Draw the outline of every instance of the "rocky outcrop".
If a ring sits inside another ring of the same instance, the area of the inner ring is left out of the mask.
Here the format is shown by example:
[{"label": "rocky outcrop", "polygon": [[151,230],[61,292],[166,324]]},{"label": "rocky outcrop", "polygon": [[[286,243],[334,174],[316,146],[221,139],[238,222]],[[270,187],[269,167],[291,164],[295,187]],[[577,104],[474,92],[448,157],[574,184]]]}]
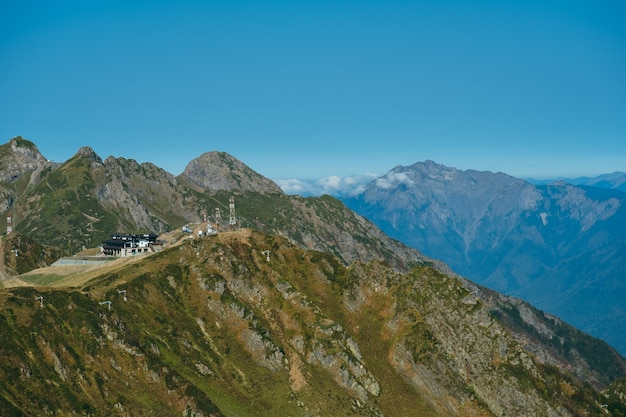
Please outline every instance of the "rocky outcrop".
[{"label": "rocky outcrop", "polygon": [[102,158],[98,155],[96,153],[91,147],[81,147],[78,151],[76,155],[77,156],[84,157],[88,159],[97,166],[97,165],[101,165],[104,163],[103,162]]},{"label": "rocky outcrop", "polygon": [[261,193],[283,194],[279,186],[269,179],[257,173],[237,159],[226,153],[222,152],[207,152],[191,161],[179,177],[187,181],[198,189],[209,192],[213,192],[225,190],[251,191]]},{"label": "rocky outcrop", "polygon": [[[43,157],[36,146],[31,142],[18,136],[10,140],[7,144],[0,146],[0,212],[3,213],[11,207],[17,196],[26,188],[35,184],[38,180],[39,175],[43,169],[54,165]],[[24,177],[28,177],[28,181],[23,182],[18,188],[17,180]]]},{"label": "rocky outcrop", "polygon": [[135,228],[159,233],[170,229],[198,217],[197,213],[185,207],[182,195],[185,191],[173,175],[151,163],[138,163],[134,160],[109,156],[104,162],[104,177],[96,192],[99,199],[103,204],[119,212],[128,213],[129,217],[128,221]]},{"label": "rocky outcrop", "polygon": [[31,173],[39,170],[43,167],[52,165],[41,154],[36,146],[31,142],[18,136],[10,140],[7,144],[0,146],[0,183],[12,182],[19,178],[22,174]]}]

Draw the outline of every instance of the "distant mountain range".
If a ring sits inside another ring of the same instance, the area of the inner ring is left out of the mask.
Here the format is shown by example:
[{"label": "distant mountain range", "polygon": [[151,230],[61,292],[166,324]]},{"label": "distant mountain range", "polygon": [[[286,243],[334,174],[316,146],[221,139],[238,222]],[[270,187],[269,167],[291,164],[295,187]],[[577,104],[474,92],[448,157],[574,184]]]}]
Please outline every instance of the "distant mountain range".
[{"label": "distant mountain range", "polygon": [[529,182],[536,185],[545,185],[560,182],[564,182],[575,185],[582,185],[617,190],[626,192],[626,173],[617,171],[609,174],[604,174],[594,177],[561,178],[539,180],[531,178],[525,179]]},{"label": "distant mountain range", "polygon": [[[48,163],[31,141],[16,137],[0,148],[0,204],[12,213],[14,230],[0,239],[0,356],[0,415],[162,415],[209,416],[453,416],[615,416],[626,413],[626,361],[613,347],[524,302],[483,287],[453,273],[448,266],[384,234],[377,226],[330,196],[306,198],[286,195],[271,181],[224,152],[207,152],[192,160],[179,177],[150,164],[110,157],[103,160],[87,146],[63,163]],[[89,252],[114,232],[159,233],[163,251],[88,265],[46,266],[63,253]],[[530,184],[499,176],[492,191],[497,201],[511,187],[519,191],[518,205],[529,207],[541,201]],[[385,190],[414,181],[406,171],[381,178],[377,185]],[[184,233],[181,226],[203,229],[209,221],[221,232],[207,236]],[[538,222],[559,225],[558,211],[543,210]],[[603,221],[583,216],[584,226],[592,229],[613,216],[606,214]],[[597,209],[608,214],[619,206],[612,200]],[[454,173],[443,171],[435,175],[451,179]],[[465,210],[482,211],[476,202]]]},{"label": "distant mountain range", "polygon": [[626,232],[626,194],[622,191],[626,178],[625,173],[614,173],[596,178],[535,184],[500,173],[458,170],[429,161],[407,166],[399,166],[369,183],[363,192],[353,198],[342,198],[346,205],[372,221],[388,234],[434,258],[442,260],[458,273],[476,282],[501,292],[523,298],[535,305],[572,323],[593,335],[607,340],[622,352],[626,352]]}]

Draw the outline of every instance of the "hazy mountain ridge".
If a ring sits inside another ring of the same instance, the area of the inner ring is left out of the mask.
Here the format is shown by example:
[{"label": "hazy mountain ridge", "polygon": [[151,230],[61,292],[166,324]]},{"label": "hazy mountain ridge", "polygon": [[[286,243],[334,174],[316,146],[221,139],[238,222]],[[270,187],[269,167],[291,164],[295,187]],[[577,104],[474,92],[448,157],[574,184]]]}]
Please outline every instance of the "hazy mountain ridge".
[{"label": "hazy mountain ridge", "polygon": [[560,182],[564,182],[576,185],[580,185],[591,186],[601,188],[617,190],[626,192],[626,173],[618,171],[615,172],[601,175],[594,177],[561,178],[539,180],[531,178],[525,179],[529,182],[536,185],[545,185]]},{"label": "hazy mountain ridge", "polygon": [[428,256],[440,259],[461,275],[500,291],[522,297],[537,306],[553,313],[610,342],[622,351],[626,351],[626,316],[620,296],[624,291],[622,278],[626,272],[626,197],[621,191],[574,185],[563,182],[537,186],[501,173],[462,171],[428,161],[407,167],[397,167],[369,184],[364,192],[357,197],[342,199],[348,206],[371,220],[389,235],[424,251]]}]

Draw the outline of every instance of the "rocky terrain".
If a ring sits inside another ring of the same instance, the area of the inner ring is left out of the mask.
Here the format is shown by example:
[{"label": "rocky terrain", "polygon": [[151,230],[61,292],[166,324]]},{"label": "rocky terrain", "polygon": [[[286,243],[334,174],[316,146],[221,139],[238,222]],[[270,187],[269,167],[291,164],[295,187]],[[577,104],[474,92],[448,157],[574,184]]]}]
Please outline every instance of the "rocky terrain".
[{"label": "rocky terrain", "polygon": [[[405,275],[377,261],[346,265],[329,253],[301,249],[280,237],[247,229],[188,240],[155,254],[135,258],[133,262],[105,268],[65,288],[62,276],[55,277],[59,285],[15,288],[1,291],[0,378],[11,383],[0,386],[0,412],[4,415],[136,415],[271,416],[350,415],[375,416],[606,415],[601,406],[609,399],[589,385],[603,385],[585,360],[579,358],[579,374],[570,373],[574,363],[557,360],[545,349],[528,350],[531,340],[512,333],[493,313],[507,304],[505,300],[427,266],[418,267]],[[541,323],[530,308],[516,304],[524,322]],[[609,365],[624,372],[624,360],[612,352]],[[40,278],[35,271],[22,277],[26,281]],[[547,336],[551,330],[540,324],[539,330]],[[623,404],[616,400],[611,413]]]},{"label": "rocky terrain", "polygon": [[271,180],[255,172],[242,162],[223,152],[207,152],[192,160],[187,166],[179,178],[187,180],[187,182],[193,185],[200,191],[206,192],[227,191],[231,190],[248,191],[261,193],[282,194],[282,190]]},{"label": "rocky terrain", "polygon": [[[0,208],[2,212],[5,212],[15,200],[20,190],[37,179],[38,174],[44,169],[53,165],[44,158],[33,143],[18,137],[10,140],[7,144],[0,146]],[[19,180],[23,180],[24,176],[28,178],[27,183],[16,186],[15,183]]]}]

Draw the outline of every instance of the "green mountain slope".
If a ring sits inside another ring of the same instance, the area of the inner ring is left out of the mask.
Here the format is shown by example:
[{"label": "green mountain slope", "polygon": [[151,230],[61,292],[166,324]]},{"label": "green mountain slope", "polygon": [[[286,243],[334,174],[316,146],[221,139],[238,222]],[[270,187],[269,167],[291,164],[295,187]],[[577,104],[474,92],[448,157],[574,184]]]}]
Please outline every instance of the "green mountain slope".
[{"label": "green mountain slope", "polygon": [[489,300],[475,295],[463,281],[422,265],[405,275],[379,262],[345,264],[329,253],[302,250],[285,239],[248,229],[191,240],[115,269],[103,269],[102,274],[75,288],[26,287],[0,290],[0,380],[11,382],[0,385],[0,415],[106,415],[291,416],[328,415],[336,416],[523,415],[602,415],[602,395],[578,379],[530,353],[493,317]]},{"label": "green mountain slope", "polygon": [[105,210],[96,197],[95,191],[101,180],[103,170],[87,151],[82,151],[58,168],[43,173],[40,182],[31,190],[18,200],[15,209],[21,219],[16,229],[26,235],[31,236],[44,243],[62,247],[68,250],[74,250],[94,246],[108,236],[107,229],[117,228],[121,219],[115,213]]},{"label": "green mountain slope", "polygon": [[20,274],[39,268],[45,267],[52,264],[62,256],[69,254],[57,248],[43,246],[29,237],[17,233],[13,233],[0,239],[0,254],[2,258],[0,261],[1,268],[0,275],[3,278]]}]

